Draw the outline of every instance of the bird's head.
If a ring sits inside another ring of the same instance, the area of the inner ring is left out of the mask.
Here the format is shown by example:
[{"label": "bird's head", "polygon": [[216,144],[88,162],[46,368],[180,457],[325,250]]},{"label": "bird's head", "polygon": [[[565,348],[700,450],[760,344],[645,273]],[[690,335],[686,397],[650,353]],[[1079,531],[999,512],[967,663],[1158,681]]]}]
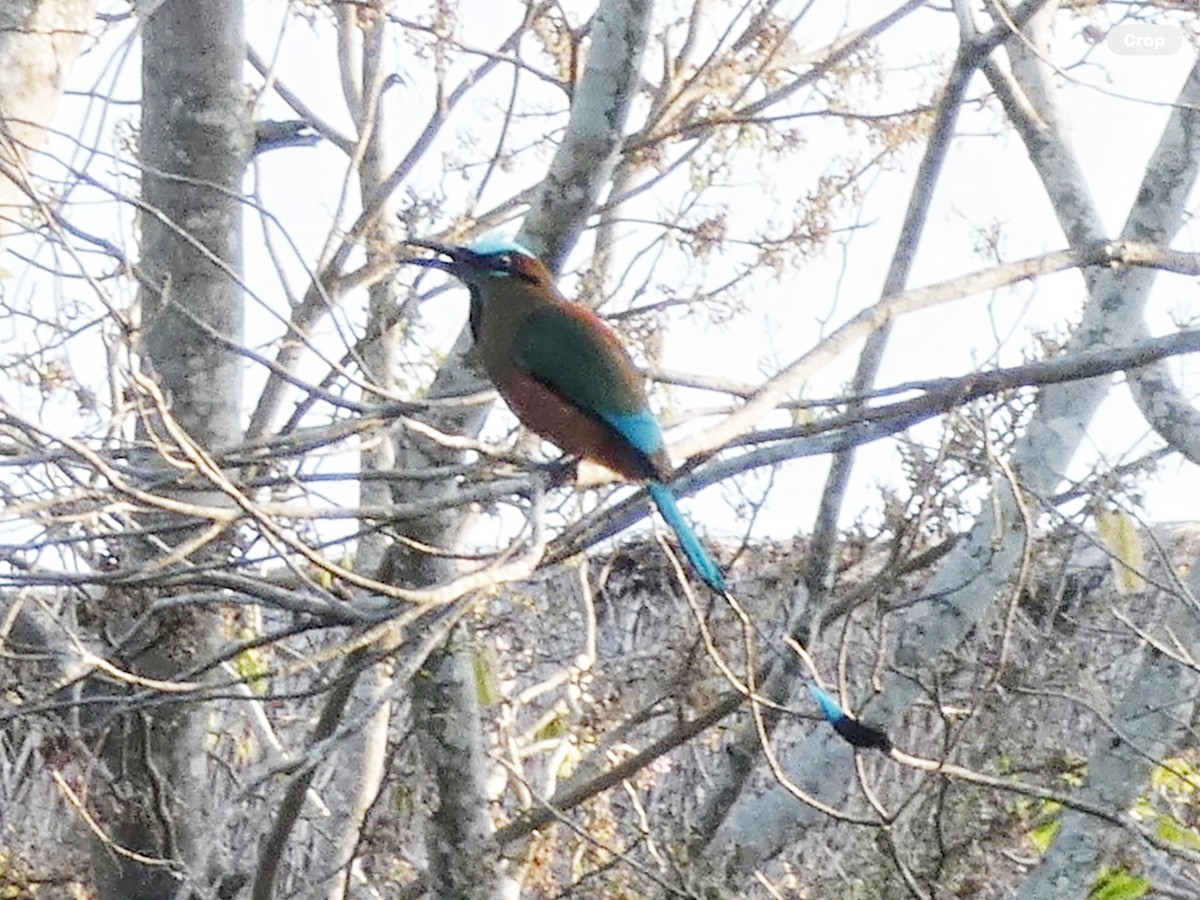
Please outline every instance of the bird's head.
[{"label": "bird's head", "polygon": [[514,241],[496,236],[487,236],[466,247],[460,247],[427,240],[409,239],[405,244],[434,251],[438,255],[430,257],[407,257],[400,261],[449,272],[471,288],[477,288],[506,279],[525,282],[535,285],[552,285],[552,278],[545,266],[529,249]]}]

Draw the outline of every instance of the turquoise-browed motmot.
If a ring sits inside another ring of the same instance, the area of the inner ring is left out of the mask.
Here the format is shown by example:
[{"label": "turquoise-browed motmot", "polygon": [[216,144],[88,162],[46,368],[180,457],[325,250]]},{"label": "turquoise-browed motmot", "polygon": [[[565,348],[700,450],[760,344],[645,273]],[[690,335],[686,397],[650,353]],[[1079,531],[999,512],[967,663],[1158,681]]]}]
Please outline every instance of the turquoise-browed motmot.
[{"label": "turquoise-browed motmot", "polygon": [[[436,257],[408,258],[404,261],[445,271],[460,279],[470,290],[470,329],[486,374],[523,424],[570,455],[596,460],[627,479],[644,483],[651,498],[677,536],[687,559],[702,581],[721,594],[727,592],[723,573],[681,514],[668,483],[673,474],[659,425],[648,407],[642,375],[614,332],[594,313],[561,297],[546,266],[530,251],[517,243],[492,237],[463,248],[424,240],[408,240],[407,244],[435,251]],[[813,679],[807,679],[809,689],[823,714],[842,737],[855,746],[891,749],[885,733],[848,715]]]},{"label": "turquoise-browed motmot", "polygon": [[528,249],[510,241],[489,237],[466,248],[416,240],[407,243],[436,251],[439,256],[406,261],[450,272],[468,287],[470,294],[470,328],[485,372],[517,417],[526,426],[567,453],[599,462],[626,479],[645,483],[650,497],[678,538],[687,559],[703,582],[719,592],[726,590],[723,574],[684,518],[668,485],[673,472],[658,423],[647,403],[643,377],[616,335],[592,312],[561,297],[550,272]]}]

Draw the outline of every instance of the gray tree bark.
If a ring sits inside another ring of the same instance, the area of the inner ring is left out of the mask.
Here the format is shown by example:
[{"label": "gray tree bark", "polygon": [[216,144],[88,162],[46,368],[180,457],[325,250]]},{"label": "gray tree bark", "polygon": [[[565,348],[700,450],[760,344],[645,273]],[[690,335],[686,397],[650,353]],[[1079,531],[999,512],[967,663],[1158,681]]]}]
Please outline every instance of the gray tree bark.
[{"label": "gray tree bark", "polygon": [[8,236],[21,230],[21,209],[33,205],[34,189],[28,177],[33,155],[42,142],[46,128],[53,117],[61,95],[64,76],[79,54],[85,30],[93,18],[94,0],[4,0],[0,5],[0,244]]},{"label": "gray tree bark", "polygon": [[[240,358],[222,341],[241,342],[242,328],[240,193],[250,134],[241,73],[245,56],[241,0],[167,1],[154,8],[143,24],[141,159],[143,166],[142,258],[143,362],[155,375],[171,405],[170,413],[148,416],[146,429],[164,434],[172,418],[201,451],[230,446],[239,439],[242,395]],[[101,749],[110,780],[99,786],[112,843],[96,839],[92,856],[96,889],[102,900],[147,900],[187,895],[209,881],[206,836],[220,834],[210,807],[203,706],[182,697],[182,701],[122,712],[110,722]],[[164,680],[177,678],[208,657],[216,639],[216,614],[197,608],[182,608],[137,630],[119,644],[117,662],[143,676]],[[147,598],[115,589],[110,595],[113,625],[131,623],[143,613]],[[128,548],[150,561],[195,534],[196,523],[175,519],[152,523],[182,526],[161,544]],[[218,539],[197,554],[219,559],[227,547]],[[214,489],[197,502],[220,504],[224,498]],[[146,463],[166,466],[153,456]]]}]

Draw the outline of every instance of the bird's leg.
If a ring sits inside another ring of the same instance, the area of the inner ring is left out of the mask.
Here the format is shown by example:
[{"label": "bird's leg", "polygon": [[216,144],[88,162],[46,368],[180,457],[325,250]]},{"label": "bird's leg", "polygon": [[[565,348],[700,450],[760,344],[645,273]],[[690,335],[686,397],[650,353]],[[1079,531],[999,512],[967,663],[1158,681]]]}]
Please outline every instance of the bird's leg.
[{"label": "bird's leg", "polygon": [[547,489],[553,489],[574,484],[578,480],[579,459],[575,457],[564,456],[547,463],[541,464],[540,468],[548,474]]}]

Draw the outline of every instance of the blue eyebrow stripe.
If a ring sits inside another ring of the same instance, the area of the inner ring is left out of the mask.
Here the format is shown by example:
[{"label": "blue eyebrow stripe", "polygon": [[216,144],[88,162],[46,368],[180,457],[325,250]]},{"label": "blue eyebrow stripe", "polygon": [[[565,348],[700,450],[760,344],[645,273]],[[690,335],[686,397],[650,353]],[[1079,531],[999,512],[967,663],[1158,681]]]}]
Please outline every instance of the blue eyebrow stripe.
[{"label": "blue eyebrow stripe", "polygon": [[536,258],[535,254],[523,245],[498,233],[492,233],[484,236],[468,246],[468,250],[480,256],[491,256],[509,253],[516,253],[531,258]]}]

